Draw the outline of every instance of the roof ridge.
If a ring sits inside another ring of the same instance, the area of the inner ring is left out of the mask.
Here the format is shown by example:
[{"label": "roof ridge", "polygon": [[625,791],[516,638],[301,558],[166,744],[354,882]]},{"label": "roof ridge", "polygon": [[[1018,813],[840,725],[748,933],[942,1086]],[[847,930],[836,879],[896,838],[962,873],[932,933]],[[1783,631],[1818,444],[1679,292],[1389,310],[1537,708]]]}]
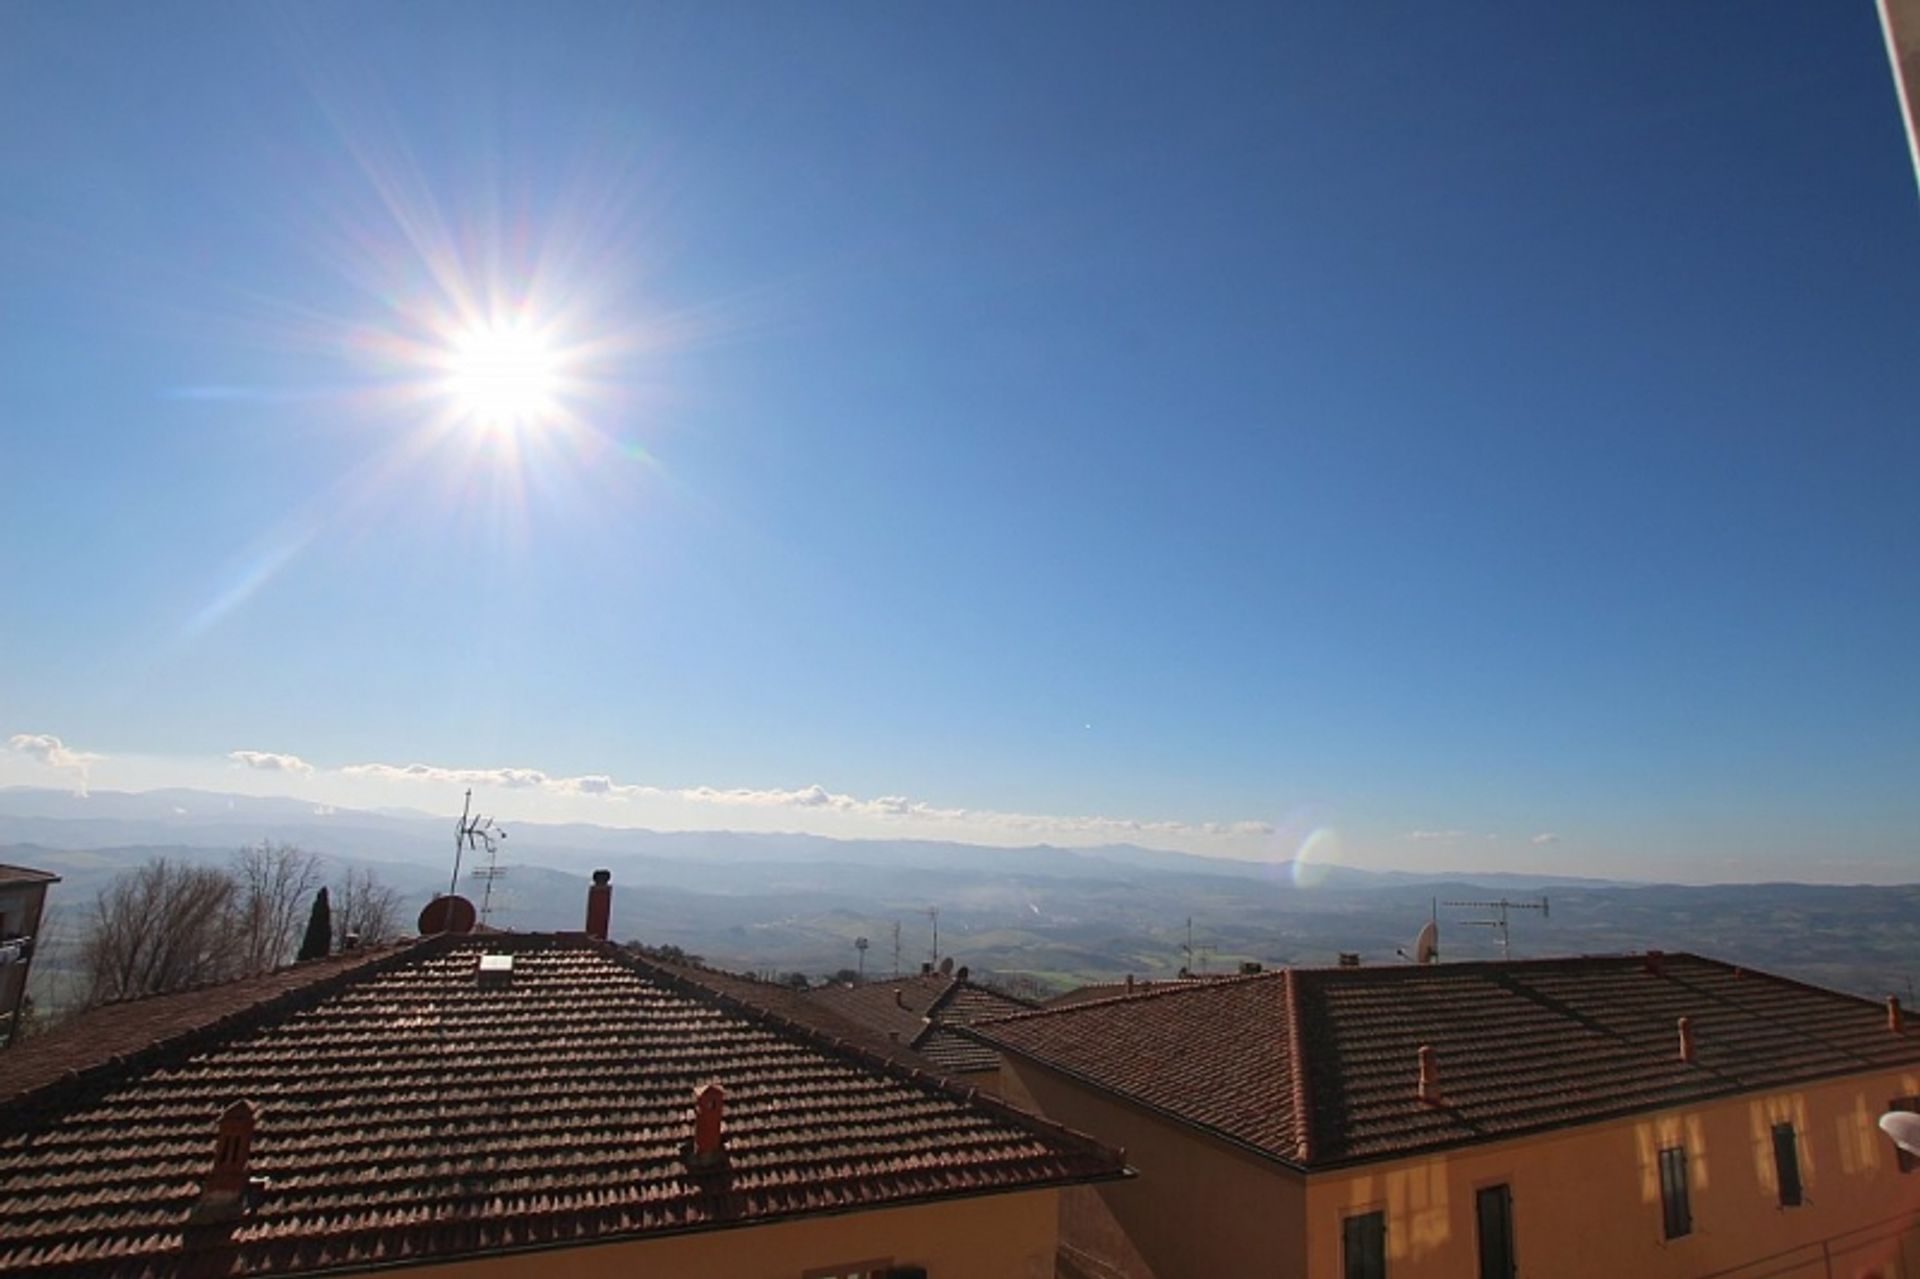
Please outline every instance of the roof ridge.
[{"label": "roof ridge", "polygon": [[1312,1134],[1313,1116],[1304,1041],[1303,1020],[1299,1005],[1301,996],[1300,985],[1294,968],[1283,969],[1284,1024],[1291,1067],[1291,1092],[1296,1128],[1295,1158],[1303,1167],[1311,1162],[1313,1150]]},{"label": "roof ridge", "polygon": [[1292,970],[1288,967],[1249,974],[1236,974],[1200,979],[1171,979],[1152,988],[1066,1005],[1042,1005],[1024,1012],[983,1019],[971,1024],[978,1025],[999,1024],[1042,1017],[1067,1016],[1086,1010],[1108,1007],[1117,1004],[1235,987],[1275,979]]}]

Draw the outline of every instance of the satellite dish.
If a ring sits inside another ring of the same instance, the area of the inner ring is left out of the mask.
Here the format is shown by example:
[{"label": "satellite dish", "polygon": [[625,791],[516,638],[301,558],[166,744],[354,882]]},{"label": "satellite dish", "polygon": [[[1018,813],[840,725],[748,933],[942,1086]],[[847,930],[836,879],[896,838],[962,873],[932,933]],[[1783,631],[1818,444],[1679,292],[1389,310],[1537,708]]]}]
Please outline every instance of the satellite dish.
[{"label": "satellite dish", "polygon": [[1439,943],[1437,921],[1430,920],[1421,929],[1416,939],[1414,957],[1415,962],[1419,964],[1430,964],[1437,961],[1439,954]]},{"label": "satellite dish", "polygon": [[1920,1157],[1920,1114],[1900,1111],[1883,1114],[1878,1122],[1880,1127],[1900,1149],[1913,1156]]},{"label": "satellite dish", "polygon": [[470,900],[458,895],[445,895],[434,898],[421,912],[418,921],[418,930],[422,936],[449,933],[463,934],[471,932],[477,919],[477,912]]}]

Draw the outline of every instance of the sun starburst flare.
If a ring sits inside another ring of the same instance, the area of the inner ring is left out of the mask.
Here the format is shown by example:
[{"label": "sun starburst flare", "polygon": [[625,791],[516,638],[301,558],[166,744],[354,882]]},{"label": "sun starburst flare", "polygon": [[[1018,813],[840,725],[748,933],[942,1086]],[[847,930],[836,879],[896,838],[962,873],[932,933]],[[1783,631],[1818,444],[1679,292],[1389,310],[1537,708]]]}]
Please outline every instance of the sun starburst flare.
[{"label": "sun starburst flare", "polygon": [[444,387],[460,416],[485,429],[508,430],[540,425],[553,420],[559,412],[563,383],[562,359],[549,335],[526,318],[474,326],[452,335],[446,354],[447,378]]}]

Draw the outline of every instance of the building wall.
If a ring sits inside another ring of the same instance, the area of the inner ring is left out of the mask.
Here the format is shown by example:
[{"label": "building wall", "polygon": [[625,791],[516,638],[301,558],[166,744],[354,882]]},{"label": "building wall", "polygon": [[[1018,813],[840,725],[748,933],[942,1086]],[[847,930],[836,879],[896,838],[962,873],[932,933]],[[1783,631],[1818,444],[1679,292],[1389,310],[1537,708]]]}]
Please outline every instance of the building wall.
[{"label": "building wall", "polygon": [[1070,1189],[1061,1196],[1062,1272],[1098,1279],[1218,1279],[1222,1276],[1271,1276],[1275,1279],[1299,1279],[1305,1200],[1302,1178],[1275,1164],[1156,1115],[1081,1086],[1042,1067],[1009,1058],[1003,1069],[1003,1095],[1010,1101],[1125,1150],[1126,1161],[1139,1175],[1131,1180]]},{"label": "building wall", "polygon": [[[1310,1279],[1344,1279],[1340,1251],[1342,1217],[1379,1207],[1388,1211],[1388,1271],[1392,1279],[1447,1279],[1478,1274],[1475,1192],[1500,1181],[1511,1185],[1517,1274],[1524,1279],[1708,1279],[1920,1279],[1920,1169],[1903,1175],[1877,1121],[1894,1097],[1920,1094],[1920,1072],[1887,1072],[1656,1113],[1496,1145],[1312,1176],[1307,1191],[1307,1273]],[[1688,1149],[1693,1232],[1679,1240],[1664,1240],[1657,1151],[1676,1144]],[[1798,1135],[1804,1205],[1779,1207],[1771,1129],[1791,1121]]]},{"label": "building wall", "polygon": [[930,1279],[1050,1279],[1054,1275],[1058,1191],[1028,1191],[916,1206],[815,1217],[770,1225],[724,1229],[647,1241],[619,1242],[485,1258],[407,1270],[408,1279],[633,1279],[794,1279],[829,1267],[886,1262],[924,1266]]},{"label": "building wall", "polygon": [[[0,940],[21,936],[38,936],[47,888],[45,881],[0,886]],[[0,1046],[7,1044],[13,1019],[17,1014],[26,991],[31,963],[0,965]]]},{"label": "building wall", "polygon": [[[1037,1066],[1015,1060],[1004,1071],[1007,1098],[1124,1149],[1137,1180],[1068,1191],[1061,1197],[1063,1254],[1081,1262],[1076,1273],[1100,1279],[1168,1279],[1227,1274],[1293,1279],[1342,1279],[1342,1218],[1378,1208],[1386,1211],[1389,1279],[1469,1279],[1479,1274],[1475,1194],[1501,1182],[1511,1187],[1517,1276],[1530,1279],[1920,1279],[1920,1168],[1904,1173],[1877,1122],[1895,1097],[1920,1095],[1920,1071],[1884,1072],[1719,1101],[1420,1158],[1302,1176]],[[1692,1233],[1665,1240],[1657,1152],[1675,1144],[1688,1149]],[[1784,1121],[1796,1127],[1804,1204],[1779,1206],[1771,1128]]]}]

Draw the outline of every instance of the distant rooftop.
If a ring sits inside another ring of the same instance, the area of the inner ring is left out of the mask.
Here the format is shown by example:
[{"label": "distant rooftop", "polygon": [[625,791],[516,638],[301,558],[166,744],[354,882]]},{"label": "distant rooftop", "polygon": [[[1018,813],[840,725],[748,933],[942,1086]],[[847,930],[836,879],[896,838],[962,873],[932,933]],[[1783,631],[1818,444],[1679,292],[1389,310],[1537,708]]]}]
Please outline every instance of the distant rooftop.
[{"label": "distant rooftop", "polygon": [[[1161,984],[1148,991],[975,1024],[966,1034],[1295,1167],[1316,1168],[1424,1152],[1858,1072],[1920,1065],[1920,1032],[1909,1017],[1897,1033],[1884,1005],[1690,954],[1290,970],[1198,983]],[[1439,1103],[1425,1104],[1417,1096],[1418,1050],[1434,1048]],[[1679,1017],[1690,1018],[1695,1059],[1681,1060],[1677,1027]]]},{"label": "distant rooftop", "polygon": [[[222,1263],[236,1273],[285,1273],[436,1260],[494,1251],[647,1236],[990,1193],[1038,1189],[1124,1175],[1118,1153],[986,1097],[905,1068],[618,949],[574,934],[443,937],[298,966],[260,979],[107,1007],[0,1060],[0,1274],[186,1273],[209,1242],[191,1221],[223,1110],[244,1099],[258,1110],[249,1171],[271,1179],[258,1205],[219,1229]],[[725,1161],[716,1167],[689,1162],[693,1090],[711,1082],[725,1088]],[[479,972],[484,954],[512,956],[510,971]]]},{"label": "distant rooftop", "polygon": [[933,973],[824,987],[808,992],[807,999],[841,1017],[868,1027],[947,1071],[966,1072],[996,1069],[998,1062],[997,1052],[957,1033],[952,1028],[989,1017],[1003,1016],[1033,1010],[1034,1004],[971,981],[963,969],[956,975]]},{"label": "distant rooftop", "polygon": [[52,873],[35,869],[5,864],[0,864],[0,887],[12,884],[53,883],[60,882],[60,876]]}]

